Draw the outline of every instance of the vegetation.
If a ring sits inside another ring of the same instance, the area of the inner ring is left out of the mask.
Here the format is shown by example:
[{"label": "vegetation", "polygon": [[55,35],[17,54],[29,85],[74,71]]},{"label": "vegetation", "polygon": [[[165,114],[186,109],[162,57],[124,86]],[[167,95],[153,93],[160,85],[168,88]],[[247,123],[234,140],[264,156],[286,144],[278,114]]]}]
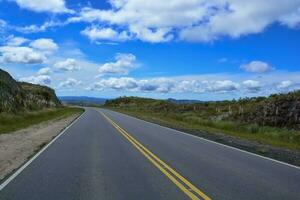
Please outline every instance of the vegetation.
[{"label": "vegetation", "polygon": [[195,134],[200,131],[204,131],[210,133],[220,133],[250,140],[265,144],[281,147],[300,150],[300,133],[299,129],[300,101],[300,91],[287,94],[272,95],[268,97],[249,98],[231,101],[209,102],[188,103],[188,104],[172,102],[165,100],[157,100],[145,98],[131,97],[123,97],[112,100],[108,100],[105,105],[106,107],[128,114],[150,121],[154,122],[178,129],[182,129]]},{"label": "vegetation", "polygon": [[82,113],[84,109],[78,108],[65,107],[65,108],[44,109],[44,110],[29,112],[18,113],[17,115],[12,113],[1,113],[0,116],[0,134],[12,132],[21,129],[28,127],[32,125],[38,124],[45,121],[61,119],[72,115]]},{"label": "vegetation", "polygon": [[61,105],[60,101],[56,96],[54,90],[48,87],[44,86],[38,85],[22,82],[18,82],[13,79],[8,73],[0,69],[0,113],[4,112],[9,113],[14,113],[28,111],[39,110],[45,108],[51,108],[60,107]]},{"label": "vegetation", "polygon": [[46,121],[63,118],[83,111],[83,109],[77,108],[63,107],[60,102],[56,95],[54,90],[48,87],[29,83],[15,81],[10,75],[10,74],[0,69],[0,134],[6,133],[18,130],[36,124]]}]

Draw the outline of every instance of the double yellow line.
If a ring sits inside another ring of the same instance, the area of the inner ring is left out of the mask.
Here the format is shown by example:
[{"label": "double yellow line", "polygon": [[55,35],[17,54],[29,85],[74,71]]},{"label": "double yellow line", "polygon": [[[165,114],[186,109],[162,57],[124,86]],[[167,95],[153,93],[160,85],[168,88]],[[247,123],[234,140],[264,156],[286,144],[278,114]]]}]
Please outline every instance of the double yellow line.
[{"label": "double yellow line", "polygon": [[197,200],[202,199],[207,200],[211,200],[210,198],[199,189],[191,183],[185,178],[160,159],[148,149],[139,142],[127,132],[102,112],[100,112],[107,120],[113,126],[135,147],[155,166],[165,175],[192,200]]}]

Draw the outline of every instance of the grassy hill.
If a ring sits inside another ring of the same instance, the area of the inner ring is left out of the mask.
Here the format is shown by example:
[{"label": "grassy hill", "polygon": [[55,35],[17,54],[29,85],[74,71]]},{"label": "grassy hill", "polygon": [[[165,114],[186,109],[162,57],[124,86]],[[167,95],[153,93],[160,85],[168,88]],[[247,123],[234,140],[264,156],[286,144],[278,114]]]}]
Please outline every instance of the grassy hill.
[{"label": "grassy hill", "polygon": [[220,133],[231,136],[250,140],[264,144],[300,150],[300,90],[286,94],[277,94],[266,97],[247,98],[238,100],[210,102],[184,103],[176,103],[166,100],[159,100],[146,98],[130,97],[123,97],[106,101],[105,106],[109,108],[142,118],[146,120],[151,121],[174,128],[188,131],[193,133],[197,132]]},{"label": "grassy hill", "polygon": [[11,77],[10,74],[5,71],[0,69],[0,112],[14,113],[22,111],[39,110],[39,109],[60,107],[61,103],[57,97],[54,90],[48,87],[44,86],[38,85],[22,82],[18,82]]},{"label": "grassy hill", "polygon": [[62,106],[61,102],[57,97],[54,90],[48,87],[39,85],[32,84],[24,82],[18,82],[13,79],[10,74],[0,69],[0,134],[10,133],[14,131],[28,127],[32,125],[51,120],[55,120],[67,117],[73,115],[78,115],[84,111],[81,108],[67,107]]}]

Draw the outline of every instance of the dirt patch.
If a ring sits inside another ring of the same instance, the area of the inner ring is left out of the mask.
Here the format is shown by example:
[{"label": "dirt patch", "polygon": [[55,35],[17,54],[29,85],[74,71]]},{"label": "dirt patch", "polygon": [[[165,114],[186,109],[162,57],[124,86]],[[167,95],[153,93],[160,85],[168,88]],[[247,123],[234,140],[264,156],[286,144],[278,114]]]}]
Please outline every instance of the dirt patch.
[{"label": "dirt patch", "polygon": [[38,124],[25,129],[20,130],[7,134],[1,134],[0,137],[0,180],[4,179],[7,175],[11,173],[16,169],[20,167],[25,161],[57,135],[75,119],[77,118],[79,114],[75,114],[63,119],[54,120]]}]

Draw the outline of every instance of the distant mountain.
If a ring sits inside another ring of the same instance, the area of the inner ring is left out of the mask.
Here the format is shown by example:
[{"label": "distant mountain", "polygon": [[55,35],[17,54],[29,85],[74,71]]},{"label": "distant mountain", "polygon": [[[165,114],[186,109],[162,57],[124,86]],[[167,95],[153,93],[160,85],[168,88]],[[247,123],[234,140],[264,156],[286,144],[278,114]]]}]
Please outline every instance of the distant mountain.
[{"label": "distant mountain", "polygon": [[204,101],[196,100],[191,100],[183,99],[179,100],[171,98],[167,99],[167,101],[168,101],[175,104],[190,104],[203,102]]},{"label": "distant mountain", "polygon": [[57,107],[61,106],[61,103],[57,97],[54,90],[48,87],[24,82],[18,82],[12,78],[12,76],[7,72],[1,69],[0,70],[0,112],[13,112],[15,113],[20,111],[33,110],[37,110],[45,108]]},{"label": "distant mountain", "polygon": [[60,96],[59,98],[62,102],[66,104],[79,105],[83,105],[87,106],[92,105],[103,105],[106,101],[108,99],[104,98],[89,97],[85,96]]}]

